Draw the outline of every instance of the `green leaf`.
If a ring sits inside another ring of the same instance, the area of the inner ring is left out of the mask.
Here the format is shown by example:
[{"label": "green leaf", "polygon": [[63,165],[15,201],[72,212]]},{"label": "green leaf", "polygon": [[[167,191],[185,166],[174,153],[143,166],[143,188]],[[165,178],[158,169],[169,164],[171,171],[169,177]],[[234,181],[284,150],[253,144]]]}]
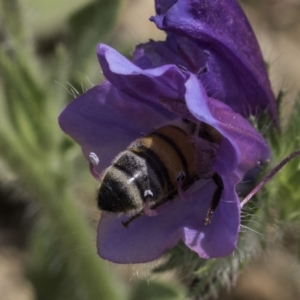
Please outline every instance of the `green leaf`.
[{"label": "green leaf", "polygon": [[76,300],[87,299],[88,295],[83,285],[79,283],[80,278],[78,278],[78,270],[71,265],[68,256],[63,246],[60,241],[60,238],[53,229],[51,221],[43,216],[43,218],[39,218],[33,228],[29,242],[28,252],[30,255],[27,261],[27,275],[34,287],[37,299],[49,300],[56,299],[56,300],[71,299]]},{"label": "green leaf", "polygon": [[[25,6],[30,13],[31,18],[30,22],[29,26],[31,26],[35,36],[46,38],[48,34],[52,34],[56,32],[61,32],[65,30],[66,25],[68,17],[77,10],[83,7],[93,1],[89,0],[29,0],[22,0]],[[34,18],[32,18],[33,14]]]},{"label": "green leaf", "polygon": [[99,0],[91,3],[86,6],[72,15],[69,21],[71,32],[71,53],[77,69],[79,63],[83,64],[93,54],[95,54],[97,43],[105,41],[112,29],[115,23],[118,12],[118,9],[120,5],[120,0]]},{"label": "green leaf", "polygon": [[195,266],[195,261],[197,261],[197,266],[202,263],[202,261],[196,253],[187,248],[185,244],[183,242],[179,242],[179,244],[175,247],[167,252],[165,255],[167,258],[164,262],[154,269],[153,272],[154,272],[158,273],[176,269],[182,267],[182,263],[184,260],[184,266],[185,270],[194,270]]},{"label": "green leaf", "polygon": [[6,121],[9,121],[10,125],[18,134],[18,138],[24,142],[23,146],[26,145],[33,151],[41,141],[39,140],[44,138],[44,132],[41,131],[41,115],[43,112],[43,102],[45,95],[38,82],[34,77],[28,64],[16,53],[10,53],[2,51],[0,54],[0,73],[2,78],[4,105],[5,110],[1,112]]},{"label": "green leaf", "polygon": [[182,284],[186,287],[188,294],[187,296],[193,299],[199,297],[204,300],[215,298],[222,287],[229,287],[237,277],[240,271],[248,260],[247,257],[249,254],[249,242],[247,242],[249,235],[244,235],[240,237],[238,249],[233,254],[225,258],[208,259],[202,259],[194,252],[181,242],[175,247],[168,252],[166,261],[155,269],[154,272],[164,272],[170,270],[175,270],[177,275],[181,280]]},{"label": "green leaf", "polygon": [[183,296],[182,291],[180,291],[178,287],[173,286],[169,284],[156,281],[151,281],[141,280],[136,286],[130,298],[130,300],[142,300],[140,299],[147,300],[179,300],[183,299]]},{"label": "green leaf", "polygon": [[14,36],[14,38],[20,41],[24,38],[24,30],[23,21],[20,4],[18,0],[1,0],[0,3],[0,20],[2,19],[3,24],[1,27],[5,30],[8,35]]}]

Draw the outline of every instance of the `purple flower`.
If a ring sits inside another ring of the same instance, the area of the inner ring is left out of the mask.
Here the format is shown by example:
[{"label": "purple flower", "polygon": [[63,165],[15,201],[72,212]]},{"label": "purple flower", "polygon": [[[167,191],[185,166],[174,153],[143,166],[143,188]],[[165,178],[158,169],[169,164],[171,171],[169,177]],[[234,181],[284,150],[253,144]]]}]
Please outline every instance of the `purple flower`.
[{"label": "purple flower", "polygon": [[[276,125],[277,119],[275,103],[259,48],[253,33],[241,9],[235,1],[181,0],[176,1],[156,0],[156,16],[151,18],[159,27],[167,32],[166,42],[151,42],[137,46],[132,63],[108,45],[98,45],[98,58],[107,81],[89,90],[69,104],[59,117],[59,122],[63,131],[70,136],[80,145],[87,160],[94,164],[94,171],[100,174],[109,166],[116,155],[126,149],[130,143],[155,129],[184,118],[197,124],[206,123],[216,129],[223,137],[212,165],[214,171],[222,178],[224,186],[220,202],[209,225],[205,225],[204,221],[216,188],[214,181],[209,179],[204,186],[186,191],[190,200],[181,199],[178,195],[174,201],[169,201],[158,209],[158,215],[152,217],[144,215],[133,221],[127,229],[121,223],[129,219],[127,215],[103,212],[99,223],[97,245],[99,254],[102,258],[119,263],[132,263],[147,262],[157,258],[168,249],[176,245],[180,239],[202,258],[207,258],[227,256],[235,249],[240,225],[240,204],[235,188],[247,171],[266,161],[270,154],[268,146],[263,138],[246,119],[251,114],[255,114],[267,108]],[[200,146],[195,142],[196,149]]]}]

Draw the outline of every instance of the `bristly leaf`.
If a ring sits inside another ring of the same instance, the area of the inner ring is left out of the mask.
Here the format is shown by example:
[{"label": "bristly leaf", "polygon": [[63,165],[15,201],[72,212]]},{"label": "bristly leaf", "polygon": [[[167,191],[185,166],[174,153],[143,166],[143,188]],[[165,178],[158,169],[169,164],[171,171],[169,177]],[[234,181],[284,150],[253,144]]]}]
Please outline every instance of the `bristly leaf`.
[{"label": "bristly leaf", "polygon": [[99,41],[105,41],[112,29],[115,23],[117,15],[119,10],[120,2],[119,0],[97,0],[87,5],[82,9],[73,14],[70,18],[69,21],[71,32],[71,45],[73,60],[76,64],[76,68],[78,68],[80,63],[84,63],[91,55],[95,53],[96,46]]},{"label": "bristly leaf", "polygon": [[[37,56],[33,54],[33,41],[27,38],[22,44],[14,27],[16,22],[21,21],[13,14],[19,12],[10,9],[6,17],[10,22],[5,22],[6,27],[1,29],[2,44],[0,62],[1,100],[0,118],[2,122],[0,128],[0,156],[18,178],[20,184],[30,196],[33,202],[38,202],[43,220],[47,220],[52,235],[45,235],[45,244],[39,244],[40,240],[35,240],[36,244],[32,243],[34,255],[38,251],[40,261],[45,258],[44,265],[51,266],[57,262],[69,274],[65,278],[77,277],[78,290],[84,290],[85,294],[77,297],[81,299],[102,299],[106,296],[110,299],[120,299],[120,292],[115,290],[111,278],[111,274],[107,272],[106,267],[96,255],[95,245],[90,236],[90,228],[77,206],[77,202],[66,187],[66,182],[73,180],[77,174],[72,177],[68,173],[70,169],[66,167],[69,156],[70,143],[66,144],[63,136],[58,133],[57,116],[65,101],[67,92],[63,93],[55,92],[62,90],[53,88],[53,80],[46,71],[48,66],[40,66],[40,62]],[[52,252],[52,257],[41,257],[46,247]],[[47,268],[38,268],[36,275],[40,279]],[[53,274],[56,280],[51,281],[58,285],[62,284],[59,274]],[[19,2],[6,0],[5,4],[9,6]],[[75,281],[67,280],[70,288]],[[78,252],[78,247],[83,246],[85,250]],[[1,9],[0,16],[5,12]],[[27,26],[22,25],[19,29]],[[37,238],[38,234],[32,237]],[[58,243],[61,247],[56,247]],[[56,60],[55,56],[52,61]]]},{"label": "bristly leaf", "polygon": [[[194,253],[186,247],[183,243],[179,243],[179,245],[169,251],[166,262],[154,269],[154,272],[164,272],[170,270],[176,270],[178,277],[187,289],[189,297],[193,299],[199,299],[203,300],[210,299],[217,296],[221,288],[230,287],[233,282],[235,282],[239,272],[244,266],[244,265],[248,260],[248,253],[245,251],[247,247],[242,246],[230,256],[225,258],[211,259],[209,260],[201,259]],[[240,239],[239,244],[245,243],[245,236],[243,235]]]},{"label": "bristly leaf", "polygon": [[[272,121],[269,116],[267,111],[263,111],[257,116],[250,116],[249,120],[252,124],[265,138],[268,142],[271,148],[273,153],[276,152],[280,151],[281,135],[277,128],[274,127]],[[283,90],[280,90],[276,98],[276,104],[279,116],[281,113],[282,103],[284,99],[285,93]]]},{"label": "bristly leaf", "polygon": [[82,285],[78,284],[77,272],[70,272],[71,265],[68,265],[68,259],[61,243],[59,237],[53,229],[51,225],[51,221],[44,217],[37,220],[30,237],[29,249],[28,250],[30,254],[34,259],[29,259],[27,263],[27,275],[34,287],[36,295],[40,299],[48,300],[55,299],[59,300],[68,299],[86,299],[88,295],[85,292],[85,290]]},{"label": "bristly leaf", "polygon": [[[267,189],[272,192],[273,198],[272,205],[276,205],[281,213],[282,220],[290,220],[291,216],[295,216],[295,212],[300,211],[300,201],[299,197],[300,193],[299,179],[300,169],[300,158],[295,158],[292,163],[287,164],[268,184],[271,187]],[[280,137],[280,147],[275,157],[276,161],[280,161],[295,150],[300,148],[300,117],[299,119],[300,111],[300,93],[295,102],[291,113],[288,117],[288,121]],[[281,200],[285,198],[285,202]]]},{"label": "bristly leaf", "polygon": [[[184,267],[188,269],[194,267],[194,260],[198,260],[201,265],[201,262],[206,260],[199,260],[199,258],[197,254],[189,250],[184,244],[184,243],[180,242],[177,246],[167,252],[166,255],[167,258],[165,262],[161,264],[153,270],[154,273],[158,273],[176,269],[177,268],[181,266],[182,266],[182,261],[184,261],[185,262]],[[192,261],[192,265],[188,265],[191,263]]]},{"label": "bristly leaf", "polygon": [[294,150],[298,147],[300,146],[300,130],[299,132],[300,124],[300,120],[299,116],[300,108],[300,91],[299,93],[296,99],[295,99],[293,107],[291,112],[289,116],[284,116],[284,118],[288,118],[287,122],[284,123],[288,124],[283,129],[283,133],[282,137],[288,141],[288,145],[281,145],[285,147],[288,146],[288,149],[284,148],[284,149],[289,150]]},{"label": "bristly leaf", "polygon": [[0,73],[3,79],[2,80],[5,96],[6,111],[5,112],[7,118],[8,116],[11,125],[32,148],[36,147],[38,143],[37,137],[41,137],[40,126],[42,106],[42,101],[44,98],[44,94],[38,85],[37,81],[32,78],[28,66],[18,55],[10,54],[3,52],[0,55]]},{"label": "bristly leaf", "polygon": [[[258,235],[256,240],[260,242],[260,247],[265,248],[269,247],[275,242],[280,245],[284,245],[290,251],[300,258],[298,250],[290,250],[293,248],[299,249],[300,241],[297,232],[297,228],[299,228],[300,206],[300,188],[299,184],[300,168],[300,157],[295,157],[293,161],[286,164],[255,196],[255,200],[256,209],[251,211],[252,222],[255,222],[257,231],[262,235],[260,239]],[[272,145],[273,152],[273,156],[267,168],[267,172],[273,170],[275,166],[290,155],[291,153],[300,148],[300,121],[299,117],[300,113],[300,94],[295,101],[291,113],[287,116],[283,116],[285,125],[282,129],[281,133],[276,134],[270,130],[264,134]],[[280,92],[277,103],[280,104],[283,94]],[[286,239],[294,240],[294,243],[285,243]],[[253,227],[253,223],[248,223]]]},{"label": "bristly leaf", "polygon": [[1,31],[4,30],[7,35],[15,37],[13,38],[19,41],[19,42],[25,38],[24,34],[25,26],[23,26],[23,16],[22,16],[20,4],[18,0],[4,0],[0,1],[0,20],[2,19],[3,24],[2,25]]},{"label": "bristly leaf", "polygon": [[134,289],[130,298],[128,299],[133,300],[141,300],[139,299],[148,300],[179,300],[183,299],[184,295],[183,291],[181,291],[179,287],[174,285],[167,284],[162,282],[149,280],[151,281],[140,280],[137,284]]}]

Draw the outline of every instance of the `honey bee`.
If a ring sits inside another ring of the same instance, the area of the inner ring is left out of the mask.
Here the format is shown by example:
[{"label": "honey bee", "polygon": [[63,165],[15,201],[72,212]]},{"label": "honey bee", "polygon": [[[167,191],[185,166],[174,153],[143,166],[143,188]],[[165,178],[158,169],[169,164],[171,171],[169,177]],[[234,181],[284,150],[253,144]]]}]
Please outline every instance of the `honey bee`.
[{"label": "honey bee", "polygon": [[210,223],[214,211],[218,206],[223,188],[222,178],[212,170],[212,165],[222,137],[215,129],[204,123],[199,126],[187,120],[180,125],[165,125],[136,140],[123,152],[116,157],[109,168],[103,174],[98,193],[98,207],[102,210],[117,213],[136,213],[123,223],[126,228],[132,221],[143,214],[152,215],[157,214],[154,209],[173,199],[179,194],[178,189],[186,190],[201,178],[212,178],[217,186],[212,199],[211,204],[204,221],[206,225]]}]

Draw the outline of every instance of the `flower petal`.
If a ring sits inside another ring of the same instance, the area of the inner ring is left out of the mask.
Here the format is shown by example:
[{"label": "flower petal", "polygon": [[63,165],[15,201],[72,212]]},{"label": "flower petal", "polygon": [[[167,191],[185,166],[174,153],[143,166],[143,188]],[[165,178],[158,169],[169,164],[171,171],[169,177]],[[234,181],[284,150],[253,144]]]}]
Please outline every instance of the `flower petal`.
[{"label": "flower petal", "polygon": [[144,70],[128,60],[123,56],[109,46],[102,44],[98,45],[98,57],[105,77],[118,89],[129,96],[136,99],[142,104],[150,105],[163,113],[167,116],[170,117],[170,112],[162,106],[159,100],[160,97],[181,98],[183,97],[185,90],[184,83],[189,75],[183,74],[175,65],[164,65],[158,68]]},{"label": "flower petal", "polygon": [[79,144],[88,160],[91,153],[95,154],[100,160],[95,169],[97,173],[101,173],[119,152],[125,150],[130,143],[142,135],[179,117],[195,122],[205,122],[220,132],[223,137],[215,159],[213,168],[221,177],[224,185],[220,201],[215,211],[210,224],[205,225],[204,221],[217,187],[213,179],[201,180],[197,183],[205,182],[204,186],[195,189],[195,185],[188,191],[190,200],[176,199],[157,208],[158,215],[152,217],[144,215],[136,219],[126,228],[122,225],[122,221],[128,221],[129,216],[103,212],[99,223],[97,242],[98,252],[101,257],[117,263],[138,263],[152,261],[177,244],[180,239],[202,258],[222,257],[230,254],[236,246],[240,223],[240,205],[235,188],[247,171],[264,162],[270,155],[269,149],[264,139],[244,117],[257,113],[263,109],[268,109],[276,124],[277,118],[275,102],[259,48],[254,35],[242,11],[235,0],[220,1],[204,0],[156,0],[156,8],[157,16],[152,19],[159,28],[167,31],[167,42],[152,42],[138,46],[134,55],[134,63],[130,61],[110,47],[102,44],[97,47],[98,58],[104,74],[108,81],[91,89],[69,104],[59,117],[60,127]]},{"label": "flower petal", "polygon": [[175,4],[177,0],[156,0],[155,3],[155,7],[156,11],[158,14],[165,13],[169,8]]},{"label": "flower petal", "polygon": [[128,228],[123,227],[121,221],[127,220],[129,216],[118,216],[115,214],[103,212],[99,223],[97,243],[98,253],[102,258],[118,263],[139,263],[152,261],[160,256],[167,250],[175,246],[181,238],[187,245],[187,246],[199,254],[199,256],[204,258],[219,257],[228,255],[235,249],[239,227],[239,205],[233,188],[226,190],[225,195],[217,209],[210,225],[204,225],[204,220],[216,185],[210,180],[206,185],[192,195],[193,200],[187,201],[179,198],[168,204],[170,208],[154,217],[143,216],[133,221]]},{"label": "flower petal", "polygon": [[192,115],[200,121],[202,121],[212,126],[222,134],[223,138],[215,160],[214,168],[221,176],[235,171],[236,175],[241,179],[247,171],[266,161],[270,155],[269,147],[264,139],[254,128],[248,121],[225,104],[212,98],[208,98],[203,87],[196,77],[192,75],[186,83],[186,93],[185,98],[187,106]]},{"label": "flower petal", "polygon": [[[232,174],[225,177],[223,177],[224,189],[222,193],[221,199],[214,213],[210,224],[203,226],[203,219],[197,218],[197,211],[195,211],[189,215],[189,222],[186,223],[189,225],[184,227],[183,241],[189,248],[199,254],[200,257],[205,258],[223,257],[229,255],[236,247],[240,225],[240,203],[236,193],[235,188],[238,178]],[[202,198],[202,191],[200,190],[194,194],[194,197]],[[207,213],[208,207],[203,206],[203,208]]]},{"label": "flower petal", "polygon": [[[95,153],[99,159],[99,163],[94,169],[100,174],[105,168],[109,166],[116,155],[122,151],[124,151],[131,142],[154,128],[159,124],[166,122],[167,118],[167,114],[161,113],[165,109],[157,110],[145,104],[139,102],[117,91],[109,82],[105,82],[100,85],[92,88],[80,96],[67,106],[59,117],[59,123],[63,131],[74,139],[82,148],[85,157],[89,160],[89,156],[91,152]],[[167,113],[170,117],[173,114]]]},{"label": "flower petal", "polygon": [[[220,1],[200,0],[179,0],[171,6],[170,3],[162,9],[157,9],[157,15],[151,18],[160,29],[164,30],[168,33],[169,39],[174,39],[173,44],[177,44],[177,51],[182,52],[193,62],[195,55],[195,44],[198,44],[198,52],[201,57],[203,50],[208,54],[207,62],[205,66],[207,71],[203,74],[201,79],[206,86],[209,85],[209,89],[212,88],[210,96],[217,92],[217,98],[229,104],[235,101],[239,103],[238,110],[234,106],[235,110],[245,116],[249,116],[250,113],[254,114],[263,109],[268,109],[274,121],[278,124],[275,100],[272,92],[262,56],[255,36],[241,8],[235,0]],[[230,92],[232,88],[232,82],[234,82],[234,91],[238,86],[240,93],[238,96],[238,101],[229,98],[235,94]],[[162,7],[162,1],[156,1],[156,8]],[[185,40],[178,36],[188,37]],[[214,85],[219,82],[221,85]]]}]

